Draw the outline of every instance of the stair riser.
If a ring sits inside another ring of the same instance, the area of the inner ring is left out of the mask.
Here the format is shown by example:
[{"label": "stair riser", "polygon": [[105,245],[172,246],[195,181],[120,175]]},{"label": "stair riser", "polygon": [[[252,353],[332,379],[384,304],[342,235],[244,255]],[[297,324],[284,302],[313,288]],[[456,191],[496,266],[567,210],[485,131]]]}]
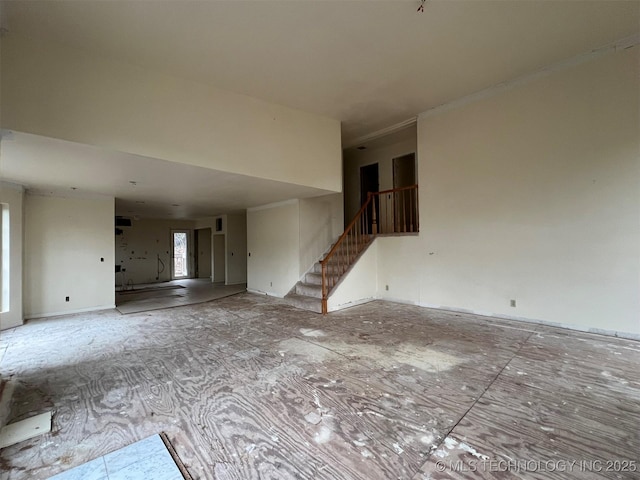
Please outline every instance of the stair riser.
[{"label": "stair riser", "polygon": [[322,303],[321,299],[319,299],[308,297],[303,297],[296,295],[289,294],[285,297],[285,301],[294,307],[313,312],[318,313],[322,313]]},{"label": "stair riser", "polygon": [[321,285],[322,279],[322,275],[317,273],[309,273],[305,275],[305,283],[310,284],[317,285]]},{"label": "stair riser", "polygon": [[322,298],[322,291],[321,286],[313,285],[302,284],[298,283],[296,286],[296,293],[299,295],[307,296],[320,299]]},{"label": "stair riser", "polygon": [[[305,275],[304,282],[298,282],[295,288],[295,294],[291,294],[286,297],[288,302],[299,308],[322,313],[322,265],[318,262],[314,264],[311,271]],[[355,258],[354,254],[355,245],[348,245],[344,244],[335,251],[331,258],[331,263],[327,265],[325,273],[331,287],[335,286],[338,282],[342,274],[347,270],[349,266]],[[361,247],[365,247],[364,243]]]}]

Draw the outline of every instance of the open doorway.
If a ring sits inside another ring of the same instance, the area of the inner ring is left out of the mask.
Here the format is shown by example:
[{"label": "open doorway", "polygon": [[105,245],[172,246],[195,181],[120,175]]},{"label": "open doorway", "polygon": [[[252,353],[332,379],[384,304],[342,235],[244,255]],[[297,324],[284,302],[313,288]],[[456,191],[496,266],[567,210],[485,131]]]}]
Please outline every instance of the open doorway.
[{"label": "open doorway", "polygon": [[226,248],[225,235],[213,235],[213,281],[216,283],[226,284]]},{"label": "open doorway", "polygon": [[172,230],[172,251],[171,274],[172,279],[178,279],[189,278],[189,231],[185,230]]},{"label": "open doorway", "polygon": [[[370,192],[379,192],[379,170],[378,163],[372,164],[360,167],[360,186],[361,206],[367,201],[369,191]],[[367,208],[366,217],[365,232],[370,234],[374,231],[372,227],[373,221],[373,204]],[[374,196],[374,200],[376,208],[376,212],[379,212],[378,196]]]},{"label": "open doorway", "polygon": [[194,238],[195,264],[195,269],[194,274],[195,278],[212,279],[212,228],[206,228],[204,229],[196,229]]},{"label": "open doorway", "polygon": [[[395,193],[394,204],[394,214],[395,232],[413,232],[417,231],[418,219],[417,220],[418,199],[416,190],[405,190]],[[413,186],[417,184],[415,152],[398,157],[393,158],[393,185],[394,189]]]}]

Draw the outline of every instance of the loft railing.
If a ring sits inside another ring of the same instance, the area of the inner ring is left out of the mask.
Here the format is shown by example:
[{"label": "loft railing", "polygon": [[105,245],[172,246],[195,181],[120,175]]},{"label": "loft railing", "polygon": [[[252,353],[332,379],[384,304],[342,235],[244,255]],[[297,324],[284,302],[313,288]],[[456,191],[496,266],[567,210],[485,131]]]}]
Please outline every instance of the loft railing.
[{"label": "loft railing", "polygon": [[398,188],[379,192],[369,192],[365,202],[328,253],[320,262],[322,270],[322,309],[323,315],[327,313],[328,296],[342,276],[376,235],[385,234],[413,233],[419,231],[418,200],[418,185]]}]

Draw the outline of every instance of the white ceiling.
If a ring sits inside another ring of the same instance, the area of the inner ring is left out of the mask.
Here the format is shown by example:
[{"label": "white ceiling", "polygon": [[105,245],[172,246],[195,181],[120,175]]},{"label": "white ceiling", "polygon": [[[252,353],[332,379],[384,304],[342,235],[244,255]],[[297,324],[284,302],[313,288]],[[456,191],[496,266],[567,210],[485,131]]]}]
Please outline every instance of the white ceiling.
[{"label": "white ceiling", "polygon": [[424,13],[417,13],[418,1],[71,1],[5,1],[3,25],[10,32],[61,42],[101,55],[342,120],[345,142],[402,121],[428,109],[639,32],[640,28],[640,1],[587,1],[453,0],[427,1]]},{"label": "white ceiling", "polygon": [[[447,0],[426,2],[424,14],[416,11],[419,1],[180,1],[1,1],[0,25],[5,32],[59,42],[85,51],[342,120],[344,144],[408,119],[437,106],[640,32],[640,1],[594,1]],[[291,198],[321,195],[323,191],[136,156],[16,132],[0,142],[0,178],[22,184],[39,193],[115,196],[118,214],[168,218],[199,218]]]},{"label": "white ceiling", "polygon": [[330,192],[307,187],[229,173],[119,152],[104,150],[96,147],[24,133],[4,132],[0,145],[0,168],[2,179],[25,186],[31,193],[75,197],[92,197],[96,195],[116,196],[116,214],[144,218],[171,218],[194,219],[208,217],[289,199],[322,195]]}]

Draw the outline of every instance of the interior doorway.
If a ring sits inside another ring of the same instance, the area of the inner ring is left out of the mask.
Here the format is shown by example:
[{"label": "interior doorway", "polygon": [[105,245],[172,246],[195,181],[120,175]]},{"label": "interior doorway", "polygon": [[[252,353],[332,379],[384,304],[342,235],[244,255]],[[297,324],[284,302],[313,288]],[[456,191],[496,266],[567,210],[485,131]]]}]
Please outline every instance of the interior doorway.
[{"label": "interior doorway", "polygon": [[[378,163],[372,164],[360,167],[360,191],[361,201],[360,205],[364,205],[367,200],[369,192],[379,192],[379,170]],[[367,209],[366,215],[365,232],[370,234],[374,231],[372,227],[373,221],[373,210],[374,204],[371,204]],[[377,195],[374,198],[376,212],[379,212],[379,199]]]},{"label": "interior doorway", "polygon": [[[394,220],[395,226],[394,231],[398,232],[417,231],[417,220],[418,199],[416,190],[406,190],[395,193],[394,204]],[[417,184],[416,169],[416,162],[415,153],[411,153],[393,159],[393,185],[394,189],[412,186]]]},{"label": "interior doorway", "polygon": [[225,235],[213,235],[213,281],[216,283],[226,283],[226,248]]},{"label": "interior doorway", "polygon": [[195,230],[194,249],[196,254],[194,278],[205,278],[212,279],[212,229],[209,228]]},{"label": "interior doorway", "polygon": [[189,278],[189,231],[185,230],[172,230],[172,251],[171,274],[172,279],[176,279]]}]

